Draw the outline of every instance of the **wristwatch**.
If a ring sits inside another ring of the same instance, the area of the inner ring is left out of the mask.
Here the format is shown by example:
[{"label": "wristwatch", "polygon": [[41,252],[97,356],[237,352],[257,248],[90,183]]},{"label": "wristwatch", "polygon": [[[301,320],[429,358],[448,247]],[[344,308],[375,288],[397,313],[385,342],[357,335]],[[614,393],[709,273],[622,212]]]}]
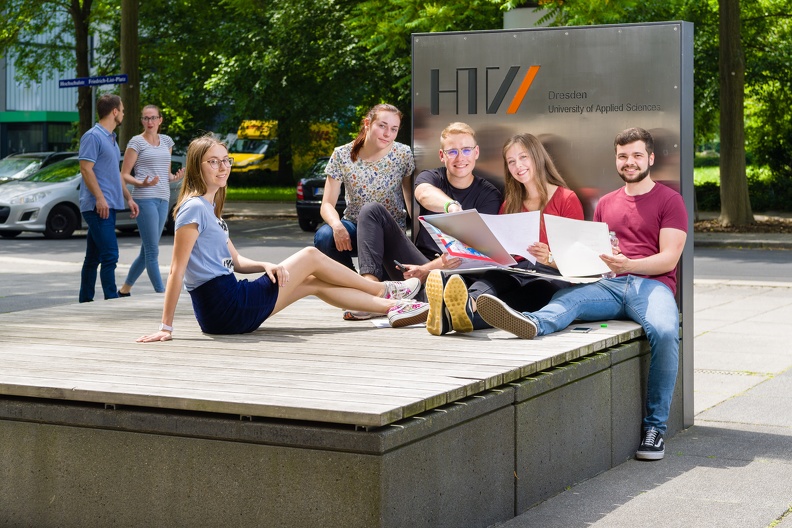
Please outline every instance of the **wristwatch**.
[{"label": "wristwatch", "polygon": [[159,328],[160,332],[164,330],[169,332],[173,332],[173,327],[165,324],[164,323],[160,323]]}]

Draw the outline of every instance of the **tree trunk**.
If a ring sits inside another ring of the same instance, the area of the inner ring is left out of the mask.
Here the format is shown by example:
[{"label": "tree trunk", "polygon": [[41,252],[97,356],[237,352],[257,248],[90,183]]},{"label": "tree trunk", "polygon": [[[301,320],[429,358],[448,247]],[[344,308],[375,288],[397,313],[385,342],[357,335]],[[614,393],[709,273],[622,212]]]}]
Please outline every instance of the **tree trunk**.
[{"label": "tree trunk", "polygon": [[721,207],[720,223],[726,226],[739,226],[754,223],[750,202],[746,173],[744,117],[744,86],[745,64],[740,32],[740,0],[719,0],[720,17],[719,32],[720,41],[719,60],[720,82],[720,185]]},{"label": "tree trunk", "polygon": [[[89,40],[89,22],[92,0],[83,0],[82,6],[80,0],[72,0],[69,9],[75,28],[75,39],[76,69],[77,77],[82,78],[90,76],[88,38]],[[92,104],[92,87],[82,86],[78,88],[78,98],[77,107],[79,115],[79,133],[80,137],[93,126],[94,118]]]},{"label": "tree trunk", "polygon": [[289,114],[285,113],[278,117],[278,141],[279,157],[278,182],[291,182],[293,179],[293,160],[292,121]]},{"label": "tree trunk", "polygon": [[138,26],[139,0],[121,0],[121,20],[120,43],[121,73],[127,74],[128,78],[127,84],[121,84],[120,93],[125,109],[125,117],[121,124],[119,136],[119,145],[123,153],[128,142],[140,129],[140,107]]}]

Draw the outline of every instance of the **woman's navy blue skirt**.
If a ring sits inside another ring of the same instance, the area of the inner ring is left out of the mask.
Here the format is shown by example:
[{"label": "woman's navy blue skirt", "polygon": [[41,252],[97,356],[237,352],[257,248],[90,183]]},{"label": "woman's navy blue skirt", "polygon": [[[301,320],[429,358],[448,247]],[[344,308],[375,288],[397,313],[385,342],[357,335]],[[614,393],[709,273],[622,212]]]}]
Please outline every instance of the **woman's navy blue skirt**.
[{"label": "woman's navy blue skirt", "polygon": [[266,274],[251,282],[245,279],[239,281],[233,273],[214,278],[189,292],[196,317],[203,332],[209,334],[232,334],[249,333],[260,327],[273,311],[278,295],[278,286],[272,282]]}]

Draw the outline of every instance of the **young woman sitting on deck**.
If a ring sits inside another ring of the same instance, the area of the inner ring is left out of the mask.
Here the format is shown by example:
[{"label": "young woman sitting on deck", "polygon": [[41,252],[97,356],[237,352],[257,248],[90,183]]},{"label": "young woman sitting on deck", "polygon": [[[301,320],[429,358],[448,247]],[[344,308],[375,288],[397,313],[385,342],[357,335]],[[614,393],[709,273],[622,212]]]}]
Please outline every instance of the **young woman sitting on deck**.
[{"label": "young woman sitting on deck", "polygon": [[[313,294],[326,302],[339,308],[387,314],[391,326],[398,327],[425,322],[429,304],[411,301],[421,287],[418,278],[399,282],[374,282],[366,279],[312,247],[302,249],[279,264],[251,260],[240,255],[229,238],[228,229],[222,217],[227,182],[233,162],[223,144],[209,135],[192,140],[187,152],[186,170],[175,212],[175,234],[172,260],[166,288],[163,312],[159,330],[155,333],[137,338],[138,342],[166,341],[172,339],[174,315],[183,283],[190,294],[195,314],[202,331],[209,334],[235,334],[255,331],[268,317],[302,298]],[[238,280],[234,273],[265,273],[254,281]]]}]

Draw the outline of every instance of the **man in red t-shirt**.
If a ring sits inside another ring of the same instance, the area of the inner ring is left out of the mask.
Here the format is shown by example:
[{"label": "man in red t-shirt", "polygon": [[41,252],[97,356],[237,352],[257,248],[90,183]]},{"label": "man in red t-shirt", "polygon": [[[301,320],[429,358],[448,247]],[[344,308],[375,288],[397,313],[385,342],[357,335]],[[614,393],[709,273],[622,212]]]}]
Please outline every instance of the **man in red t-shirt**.
[{"label": "man in red t-shirt", "polygon": [[519,313],[494,296],[482,295],[478,298],[478,312],[489,324],[528,339],[562,330],[576,319],[592,321],[612,319],[630,319],[642,325],[651,346],[651,356],[643,431],[636,458],[648,460],[663,459],[665,431],[678,369],[679,329],[679,311],[675,301],[677,265],[686,240],[688,225],[687,213],[682,197],[675,191],[651,179],[650,169],[654,162],[654,148],[652,136],[642,128],[630,128],[617,135],[615,140],[616,170],[626,185],[599,200],[593,220],[607,223],[610,230],[615,231],[620,243],[614,254],[599,256],[617,276],[613,278],[604,278],[595,283],[576,286],[559,291],[547,306],[536,312]]}]

